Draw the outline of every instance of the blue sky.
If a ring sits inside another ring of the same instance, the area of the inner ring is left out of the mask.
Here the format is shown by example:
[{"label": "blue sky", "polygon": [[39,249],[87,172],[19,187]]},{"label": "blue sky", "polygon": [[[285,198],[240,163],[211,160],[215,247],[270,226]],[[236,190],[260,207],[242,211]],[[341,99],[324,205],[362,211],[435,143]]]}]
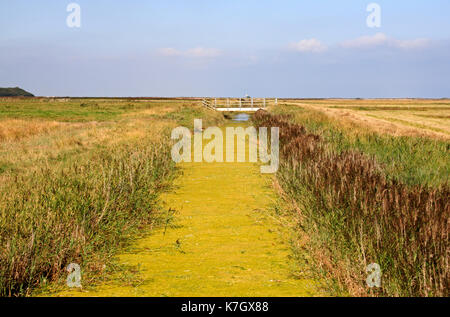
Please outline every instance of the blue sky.
[{"label": "blue sky", "polygon": [[[241,96],[247,93],[254,96],[303,97],[450,97],[450,0],[421,1],[413,0],[380,1],[334,0],[300,1],[282,0],[175,0],[146,1],[80,0],[76,1],[50,0],[0,0],[0,87],[21,86],[37,95],[58,96]],[[370,2],[377,2],[381,8],[381,28],[369,28],[366,24],[367,15],[366,8]],[[68,28],[66,7],[73,1],[81,6],[81,28]]]}]

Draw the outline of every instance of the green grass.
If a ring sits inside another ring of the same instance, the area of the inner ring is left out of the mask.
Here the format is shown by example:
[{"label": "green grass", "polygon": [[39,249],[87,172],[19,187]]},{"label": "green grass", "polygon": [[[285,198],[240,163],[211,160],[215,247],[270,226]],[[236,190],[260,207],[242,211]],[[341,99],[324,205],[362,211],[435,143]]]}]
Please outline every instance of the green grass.
[{"label": "green grass", "polygon": [[340,125],[339,122],[320,113],[295,106],[279,106],[274,113],[291,115],[296,122],[302,125],[310,132],[321,136],[338,152],[355,149],[375,158],[383,167],[387,176],[404,182],[410,185],[436,186],[449,182],[450,172],[450,141],[439,140],[423,137],[401,136],[392,136],[375,132],[365,131],[361,128],[352,129],[347,126]]},{"label": "green grass", "polygon": [[0,162],[0,174],[4,173],[8,171],[11,171],[14,167],[15,166],[7,162]]},{"label": "green grass", "polygon": [[[110,264],[114,254],[135,238],[148,224],[158,224],[165,217],[158,200],[159,194],[169,188],[177,172],[170,155],[171,144],[170,129],[178,125],[192,126],[194,118],[204,119],[205,125],[223,121],[223,115],[196,106],[194,102],[182,101],[132,102],[128,100],[98,100],[80,99],[64,101],[40,99],[0,99],[0,119],[6,136],[21,135],[0,141],[0,296],[27,296],[34,289],[43,285],[47,282],[67,276],[65,268],[71,262],[80,264],[88,275],[102,271],[103,264]],[[49,130],[36,130],[36,126],[48,125],[46,121],[67,122]],[[17,128],[23,131],[34,129],[32,133],[18,133]],[[20,127],[16,126],[17,122],[10,119],[22,119]]]},{"label": "green grass", "polygon": [[[202,107],[199,106],[199,102],[178,100],[148,101],[143,102],[130,100],[84,99],[33,99],[20,99],[14,100],[4,99],[0,99],[0,119],[30,119],[34,118],[67,122],[111,121],[116,121],[122,119],[123,115],[136,114],[144,110],[155,109],[156,114],[152,115],[162,119],[173,120],[184,126],[192,126],[194,118],[213,119],[214,123],[223,120],[223,115],[211,111],[207,111]],[[158,114],[156,110],[162,108],[174,108],[166,114]]]},{"label": "green grass", "polygon": [[159,192],[167,187],[174,174],[174,165],[170,159],[168,142],[157,144],[143,142],[120,145],[115,148],[96,152],[65,168],[44,167],[31,175],[19,176],[14,184],[10,184],[7,191],[1,192],[0,243],[3,252],[0,256],[0,295],[26,295],[31,287],[36,286],[42,278],[49,279],[55,278],[67,264],[73,262],[84,264],[93,257],[108,256],[141,225],[155,219],[154,215],[158,208],[157,199]]},{"label": "green grass", "polygon": [[194,123],[194,119],[203,119],[204,123],[203,124],[204,126],[209,125],[217,125],[223,122],[225,119],[222,113],[215,112],[204,108],[200,106],[191,105],[190,107],[184,107],[179,110],[181,111],[172,112],[162,115],[156,115],[157,119],[158,118],[169,120],[174,120],[181,126],[192,128]]},{"label": "green grass", "polygon": [[[274,111],[285,116],[275,116],[262,112],[256,114],[254,118],[256,125],[280,127],[281,159],[277,178],[282,189],[283,197],[294,206],[290,212],[299,236],[292,242],[300,263],[307,262],[334,287],[338,285],[337,294],[343,291],[355,296],[367,295],[380,296],[448,296],[448,267],[447,263],[448,243],[449,190],[448,183],[450,157],[448,153],[450,147],[448,142],[420,137],[398,137],[371,132],[366,128],[354,125],[328,117],[321,112],[306,110],[297,106],[280,106]],[[382,270],[382,288],[369,289],[365,283],[366,267],[369,263],[379,263]]]},{"label": "green grass", "polygon": [[119,119],[121,115],[128,113],[151,108],[157,106],[161,106],[161,103],[137,102],[122,100],[67,99],[67,100],[38,99],[34,99],[11,100],[0,100],[0,118],[7,118],[26,119],[35,118],[71,122],[102,121],[107,121]]}]

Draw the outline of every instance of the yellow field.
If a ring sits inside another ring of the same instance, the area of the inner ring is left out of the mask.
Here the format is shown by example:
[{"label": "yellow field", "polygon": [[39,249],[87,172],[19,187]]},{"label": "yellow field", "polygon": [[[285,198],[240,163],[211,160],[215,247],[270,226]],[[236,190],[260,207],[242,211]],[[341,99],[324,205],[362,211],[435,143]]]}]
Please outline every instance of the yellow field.
[{"label": "yellow field", "polygon": [[328,99],[326,100],[283,100],[283,103],[294,104],[298,106],[321,111],[328,115],[336,117],[344,122],[355,123],[365,126],[377,132],[395,135],[419,135],[446,139],[450,139],[450,100],[446,99],[434,100],[410,99],[379,99],[375,100],[335,99]]}]

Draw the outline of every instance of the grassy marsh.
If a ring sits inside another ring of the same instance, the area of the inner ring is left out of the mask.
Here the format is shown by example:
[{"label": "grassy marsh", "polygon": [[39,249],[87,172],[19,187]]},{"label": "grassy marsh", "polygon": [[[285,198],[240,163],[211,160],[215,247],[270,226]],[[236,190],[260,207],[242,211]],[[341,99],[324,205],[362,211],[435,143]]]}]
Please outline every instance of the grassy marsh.
[{"label": "grassy marsh", "polygon": [[380,132],[377,126],[373,127],[367,122],[357,122],[325,113],[319,110],[292,104],[285,104],[272,109],[273,114],[289,115],[293,121],[302,125],[310,132],[321,136],[335,151],[340,152],[351,150],[358,150],[374,158],[382,165],[387,177],[404,182],[411,185],[435,186],[450,182],[450,140],[438,138],[427,137],[418,133],[417,135],[396,135]]},{"label": "grassy marsh", "polygon": [[[420,132],[409,135],[382,133],[377,126],[351,120],[310,107],[296,104],[284,104],[270,110],[274,115],[260,113],[254,118],[258,125],[270,125],[279,126],[281,130],[281,163],[277,178],[280,184],[280,192],[291,205],[293,222],[298,222],[298,241],[308,240],[308,243],[293,243],[300,245],[297,254],[302,254],[302,260],[310,263],[327,281],[336,283],[341,290],[357,296],[448,296],[450,277],[448,267],[448,223],[450,208],[449,193],[450,143],[446,139],[423,136]],[[365,285],[366,267],[371,262],[380,263],[383,272],[381,289],[370,289]]]},{"label": "grassy marsh", "polygon": [[28,295],[33,288],[60,277],[68,263],[74,262],[82,264],[94,271],[102,270],[103,264],[108,263],[119,248],[128,243],[144,225],[157,224],[162,215],[158,196],[168,189],[177,172],[170,156],[170,129],[184,122],[169,113],[183,111],[185,118],[201,117],[208,124],[223,120],[222,116],[202,108],[192,101],[155,101],[130,104],[129,100],[98,100],[70,99],[58,100],[5,98],[0,100],[0,276],[0,295],[5,296],[15,296]]}]

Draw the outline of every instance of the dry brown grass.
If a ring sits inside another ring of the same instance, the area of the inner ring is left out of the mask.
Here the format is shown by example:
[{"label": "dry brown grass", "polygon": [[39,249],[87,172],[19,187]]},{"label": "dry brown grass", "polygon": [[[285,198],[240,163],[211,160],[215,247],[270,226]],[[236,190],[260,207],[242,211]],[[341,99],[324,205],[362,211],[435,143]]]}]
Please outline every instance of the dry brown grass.
[{"label": "dry brown grass", "polygon": [[0,278],[0,296],[28,295],[31,288],[36,286],[45,279],[49,280],[58,278],[64,271],[65,266],[72,261],[82,264],[85,268],[96,267],[110,260],[111,255],[145,224],[150,224],[157,220],[158,194],[166,189],[175,173],[174,166],[170,156],[170,129],[180,124],[179,119],[186,119],[191,125],[194,118],[203,118],[206,125],[221,119],[217,113],[209,113],[206,109],[192,106],[182,100],[157,102],[138,107],[128,101],[112,100],[61,100],[9,99],[0,104],[6,110],[1,112],[0,131]]},{"label": "dry brown grass", "polygon": [[450,271],[448,267],[450,200],[450,189],[447,183],[434,188],[421,185],[409,186],[399,181],[387,178],[378,162],[360,152],[352,150],[336,152],[319,135],[309,134],[303,126],[290,122],[286,116],[274,116],[262,111],[255,114],[254,119],[258,126],[268,127],[273,126],[280,128],[280,169],[277,175],[286,193],[298,203],[306,221],[304,227],[309,227],[309,233],[315,236],[316,246],[321,246],[323,252],[318,253],[318,264],[348,289],[356,293],[364,288],[365,266],[374,262],[381,265],[383,274],[383,282],[380,290],[368,290],[367,294],[395,296],[448,296],[450,279]]},{"label": "dry brown grass", "polygon": [[47,124],[43,122],[36,123],[17,120],[7,120],[13,124],[18,121],[21,123],[20,129],[16,127],[17,133],[10,133],[9,137],[0,141],[0,162],[9,168],[4,172],[0,174],[0,189],[6,187],[18,174],[30,174],[44,166],[69,164],[87,153],[103,148],[115,148],[118,144],[135,142],[141,139],[145,139],[153,142],[158,140],[163,135],[165,130],[175,126],[175,122],[146,118],[120,121],[116,122],[97,122],[75,123],[51,122]]},{"label": "dry brown grass", "polygon": [[[396,136],[422,136],[443,139],[450,139],[450,125],[449,121],[450,109],[450,100],[422,100],[404,99],[364,100],[352,100],[330,99],[328,100],[288,100],[284,101],[297,106],[322,112],[329,117],[338,120],[343,124],[348,124],[364,129],[368,128],[375,132],[381,133],[385,133]],[[426,117],[429,113],[430,117]]]},{"label": "dry brown grass", "polygon": [[0,120],[0,141],[16,141],[27,137],[50,132],[63,126],[64,124],[54,121],[31,120],[13,119]]},{"label": "dry brown grass", "polygon": [[[345,285],[345,294],[356,297],[367,297],[367,289],[360,284],[361,275],[355,276],[351,276],[349,270],[342,270],[343,265],[336,265],[331,261],[332,256],[327,249],[314,242],[315,237],[308,233],[304,226],[307,216],[298,204],[285,190],[276,177],[273,181],[273,186],[281,199],[281,208],[292,214],[289,218],[282,223],[283,226],[288,227],[294,236],[290,241],[294,252],[299,262],[302,262],[301,267],[309,268],[314,267],[313,271],[321,274],[317,274],[318,282],[326,284],[326,281],[335,281],[340,285]],[[338,295],[341,295],[341,291],[337,291]]]}]

